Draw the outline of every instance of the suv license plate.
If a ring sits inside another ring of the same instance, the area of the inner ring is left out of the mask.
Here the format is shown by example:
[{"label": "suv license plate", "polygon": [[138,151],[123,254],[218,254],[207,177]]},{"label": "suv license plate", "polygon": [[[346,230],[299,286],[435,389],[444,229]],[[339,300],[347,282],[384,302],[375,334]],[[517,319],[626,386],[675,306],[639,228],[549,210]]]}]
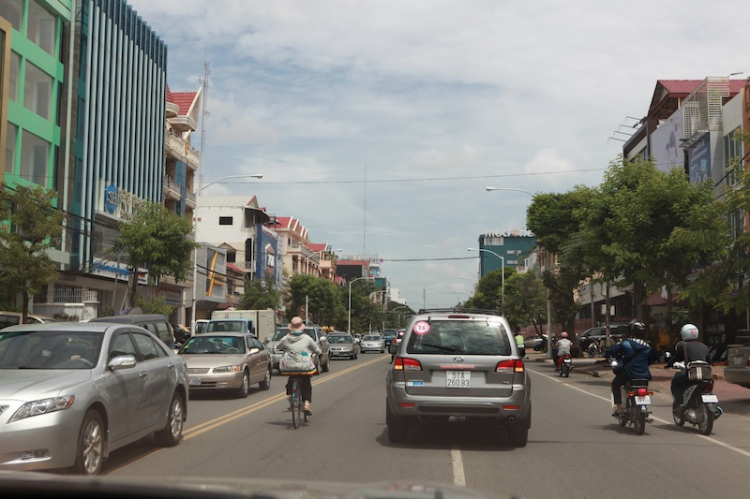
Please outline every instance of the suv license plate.
[{"label": "suv license plate", "polygon": [[719,403],[718,398],[716,395],[710,394],[705,394],[701,396],[703,404],[704,403]]},{"label": "suv license plate", "polygon": [[650,405],[651,403],[651,397],[647,395],[645,396],[637,396],[635,397],[635,401],[636,405]]},{"label": "suv license plate", "polygon": [[189,385],[193,386],[197,385],[201,385],[201,378],[191,377],[189,379]]},{"label": "suv license plate", "polygon": [[470,388],[471,382],[471,371],[446,371],[446,388]]}]

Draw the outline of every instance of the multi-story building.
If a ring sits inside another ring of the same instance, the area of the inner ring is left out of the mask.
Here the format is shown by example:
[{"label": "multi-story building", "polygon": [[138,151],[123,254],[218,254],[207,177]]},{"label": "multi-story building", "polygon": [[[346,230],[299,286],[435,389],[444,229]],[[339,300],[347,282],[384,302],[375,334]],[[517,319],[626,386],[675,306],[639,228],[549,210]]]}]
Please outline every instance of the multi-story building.
[{"label": "multi-story building", "polygon": [[308,231],[302,224],[300,220],[294,217],[277,217],[278,224],[273,229],[278,233],[283,264],[283,268],[287,275],[291,277],[297,274],[306,274],[316,276],[321,276],[320,265],[320,256],[319,252],[312,251],[309,247],[310,243]]},{"label": "multi-story building", "polygon": [[508,231],[483,234],[479,236],[479,278],[486,276],[490,272],[504,267],[511,267],[518,270],[525,270],[530,256],[536,244],[536,237],[527,231]]},{"label": "multi-story building", "polygon": [[[0,180],[0,187],[11,189],[20,186],[37,186],[58,191],[58,203],[64,205],[72,198],[67,181],[69,164],[57,159],[66,157],[70,147],[65,134],[71,113],[65,97],[69,84],[75,77],[65,66],[71,59],[69,31],[73,14],[71,1],[57,0],[12,0],[0,2],[0,54],[2,58],[0,82]],[[64,239],[49,256],[62,267],[70,264],[70,239]],[[0,302],[13,302],[16,297],[6,296],[0,289]]]}]

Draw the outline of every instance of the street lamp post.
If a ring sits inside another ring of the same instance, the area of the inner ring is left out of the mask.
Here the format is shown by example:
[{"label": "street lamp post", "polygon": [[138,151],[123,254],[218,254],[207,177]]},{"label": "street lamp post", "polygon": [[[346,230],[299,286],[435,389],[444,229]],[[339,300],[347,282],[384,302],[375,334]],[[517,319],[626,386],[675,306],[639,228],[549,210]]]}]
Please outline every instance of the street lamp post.
[{"label": "street lamp post", "polygon": [[467,248],[467,251],[471,251],[486,252],[492,254],[500,259],[502,264],[501,273],[501,300],[503,312],[504,314],[504,283],[505,265],[505,261],[504,257],[490,250],[485,249],[481,248]]},{"label": "street lamp post", "polygon": [[348,289],[349,287],[348,294],[348,323],[347,332],[351,335],[351,324],[352,302],[352,284],[358,280],[367,279],[373,278],[369,276],[363,276],[354,279],[349,282]]},{"label": "street lamp post", "polygon": [[[194,213],[196,232],[196,244],[197,242],[198,199],[199,199],[198,194],[205,189],[214,184],[224,180],[238,178],[246,178],[263,179],[263,174],[255,173],[257,174],[246,174],[230,175],[219,178],[197,188],[195,192],[195,201],[196,205]],[[198,263],[198,248],[196,247],[194,251],[193,281],[192,298],[192,316],[193,332],[197,316],[197,285]]]},{"label": "street lamp post", "polygon": [[500,190],[511,191],[523,192],[530,195],[534,198],[534,194],[527,190],[522,189],[518,188],[500,187],[488,187],[490,186],[486,187],[486,191],[496,191]]}]

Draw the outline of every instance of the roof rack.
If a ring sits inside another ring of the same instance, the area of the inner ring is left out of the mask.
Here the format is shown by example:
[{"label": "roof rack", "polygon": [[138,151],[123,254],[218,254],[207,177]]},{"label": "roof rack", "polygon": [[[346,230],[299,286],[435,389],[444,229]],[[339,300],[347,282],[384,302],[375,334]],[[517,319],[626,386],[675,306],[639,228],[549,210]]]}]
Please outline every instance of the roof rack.
[{"label": "roof rack", "polygon": [[478,314],[495,315],[500,316],[501,314],[496,310],[482,309],[478,309],[455,307],[450,308],[435,308],[419,309],[418,314],[431,313],[439,313],[454,312]]}]

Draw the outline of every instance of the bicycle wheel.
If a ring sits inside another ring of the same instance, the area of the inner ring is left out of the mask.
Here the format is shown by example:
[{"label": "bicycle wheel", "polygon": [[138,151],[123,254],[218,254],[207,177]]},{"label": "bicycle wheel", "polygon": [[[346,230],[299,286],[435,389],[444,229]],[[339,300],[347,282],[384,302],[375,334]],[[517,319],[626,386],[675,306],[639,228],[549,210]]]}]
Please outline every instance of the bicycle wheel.
[{"label": "bicycle wheel", "polygon": [[301,419],[302,408],[302,404],[301,395],[299,391],[298,381],[294,380],[292,384],[292,418],[293,426],[295,429],[299,427]]}]

